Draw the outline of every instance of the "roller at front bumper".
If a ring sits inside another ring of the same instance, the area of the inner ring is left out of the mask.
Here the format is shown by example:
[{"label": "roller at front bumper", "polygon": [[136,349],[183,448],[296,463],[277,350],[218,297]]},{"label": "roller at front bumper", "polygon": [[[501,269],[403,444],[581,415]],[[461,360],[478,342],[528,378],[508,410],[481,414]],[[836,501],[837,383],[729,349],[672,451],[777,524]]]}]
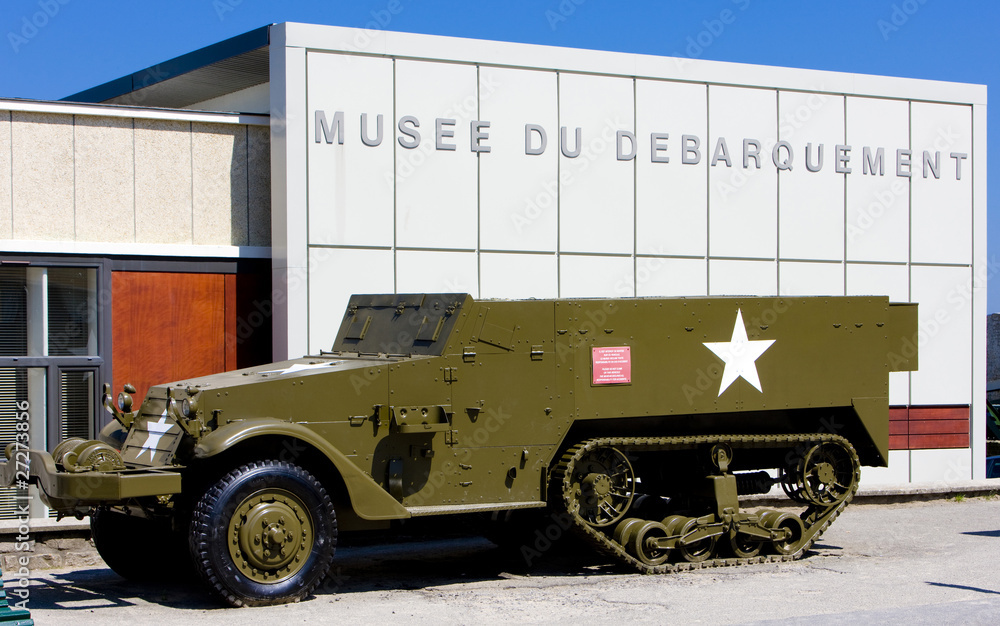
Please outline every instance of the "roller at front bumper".
[{"label": "roller at front bumper", "polygon": [[86,513],[94,505],[122,503],[133,498],[175,494],[181,491],[181,466],[172,466],[165,468],[125,468],[108,471],[90,470],[72,472],[58,467],[52,455],[45,451],[20,449],[10,446],[7,451],[7,462],[0,462],[0,487],[25,487],[29,484],[37,485],[42,501],[50,508],[64,514]]}]

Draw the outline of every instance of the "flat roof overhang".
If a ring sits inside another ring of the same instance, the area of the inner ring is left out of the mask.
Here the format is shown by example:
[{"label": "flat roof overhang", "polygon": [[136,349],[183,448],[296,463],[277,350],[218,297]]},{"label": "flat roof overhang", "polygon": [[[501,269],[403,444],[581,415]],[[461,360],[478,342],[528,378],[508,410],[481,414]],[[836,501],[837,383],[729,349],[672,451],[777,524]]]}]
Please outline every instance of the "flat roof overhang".
[{"label": "flat roof overhang", "polygon": [[271,24],[257,29],[180,56],[103,84],[66,97],[62,101],[73,102],[136,105],[167,108],[180,108],[269,82],[269,33]]}]

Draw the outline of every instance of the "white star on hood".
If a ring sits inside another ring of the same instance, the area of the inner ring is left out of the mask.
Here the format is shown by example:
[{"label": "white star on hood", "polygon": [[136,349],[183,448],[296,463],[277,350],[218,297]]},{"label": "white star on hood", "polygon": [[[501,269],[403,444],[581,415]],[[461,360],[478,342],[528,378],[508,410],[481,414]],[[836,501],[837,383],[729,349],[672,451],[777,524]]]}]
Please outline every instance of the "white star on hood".
[{"label": "white star on hood", "polygon": [[763,393],[755,362],[776,340],[749,340],[743,319],[741,309],[738,310],[731,340],[727,342],[703,342],[704,345],[724,361],[725,367],[720,385],[719,396],[738,378],[743,378],[759,391]]},{"label": "white star on hood", "polygon": [[296,363],[284,369],[263,371],[257,372],[262,375],[273,374],[283,375],[302,371],[328,367],[340,363],[340,361],[332,361],[328,362],[312,363],[308,364]]},{"label": "white star on hood", "polygon": [[167,413],[165,409],[158,421],[147,421],[146,428],[149,431],[146,440],[141,446],[140,451],[136,456],[137,461],[148,449],[152,461],[156,451],[156,447],[163,435],[173,427],[173,422],[167,422]]}]

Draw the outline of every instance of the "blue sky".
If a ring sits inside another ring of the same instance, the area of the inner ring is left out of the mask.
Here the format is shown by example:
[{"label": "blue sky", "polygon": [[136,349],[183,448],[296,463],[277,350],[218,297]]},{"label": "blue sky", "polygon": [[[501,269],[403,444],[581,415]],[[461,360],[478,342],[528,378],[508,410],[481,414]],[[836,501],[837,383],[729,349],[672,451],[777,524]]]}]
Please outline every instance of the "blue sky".
[{"label": "blue sky", "polygon": [[[609,0],[506,0],[502,1],[356,0],[351,1],[287,0],[278,3],[255,0],[164,0],[117,2],[106,0],[4,0],[0,13],[0,96],[45,99],[57,99],[269,23],[291,21],[360,27],[391,15],[386,29],[411,32],[759,64],[986,84],[992,101],[999,73],[1000,3],[965,0],[843,0],[836,2],[785,2],[757,0],[675,0],[616,2]],[[1000,144],[1000,108],[992,106],[988,116],[989,169],[988,189],[1000,189],[997,149]],[[1000,241],[1000,210],[995,191],[989,199],[989,242]],[[1000,313],[1000,277],[991,277],[988,310]],[[728,25],[717,21],[727,8],[736,16]]]}]

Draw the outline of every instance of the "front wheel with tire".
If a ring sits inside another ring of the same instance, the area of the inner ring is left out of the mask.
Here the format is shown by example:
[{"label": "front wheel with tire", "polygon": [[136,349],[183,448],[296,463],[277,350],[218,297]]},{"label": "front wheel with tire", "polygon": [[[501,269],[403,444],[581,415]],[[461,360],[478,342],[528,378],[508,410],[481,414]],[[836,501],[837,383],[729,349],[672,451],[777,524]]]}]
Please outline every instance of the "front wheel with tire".
[{"label": "front wheel with tire", "polygon": [[337,539],[336,516],[329,494],[311,473],[293,464],[271,460],[247,463],[228,473],[207,489],[195,507],[190,536],[191,555],[201,577],[216,594],[232,606],[255,606],[279,604],[298,601],[308,596],[326,576],[333,558]]}]

